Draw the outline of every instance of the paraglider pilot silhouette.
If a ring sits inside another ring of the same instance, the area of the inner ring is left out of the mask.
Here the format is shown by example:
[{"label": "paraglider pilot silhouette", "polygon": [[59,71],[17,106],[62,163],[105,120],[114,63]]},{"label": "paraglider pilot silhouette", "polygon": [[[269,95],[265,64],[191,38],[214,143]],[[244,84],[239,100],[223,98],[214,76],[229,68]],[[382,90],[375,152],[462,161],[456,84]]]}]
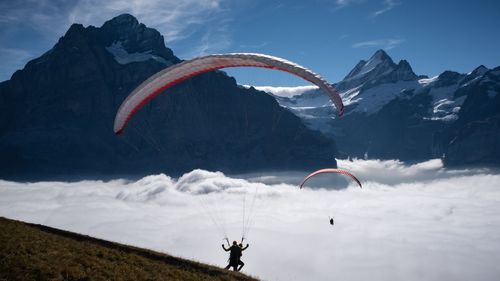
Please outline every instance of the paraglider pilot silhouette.
[{"label": "paraglider pilot silhouette", "polygon": [[249,246],[249,244],[247,244],[244,248],[241,242],[239,245],[236,241],[233,241],[232,246],[228,247],[227,249],[223,243],[222,247],[226,252],[230,250],[229,263],[224,269],[228,269],[232,266],[234,271],[240,271],[243,266],[244,266],[244,262],[241,261],[242,251],[246,250]]}]

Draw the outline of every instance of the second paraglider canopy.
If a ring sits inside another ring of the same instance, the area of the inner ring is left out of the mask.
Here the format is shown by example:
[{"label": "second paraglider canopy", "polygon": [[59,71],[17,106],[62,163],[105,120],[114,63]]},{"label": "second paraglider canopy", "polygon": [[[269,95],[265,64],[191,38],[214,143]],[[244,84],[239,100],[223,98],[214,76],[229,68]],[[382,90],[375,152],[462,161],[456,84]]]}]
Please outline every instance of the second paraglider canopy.
[{"label": "second paraglider canopy", "polygon": [[[345,170],[336,168],[324,168],[326,169],[321,169],[313,172],[307,175],[302,181],[299,187],[302,188],[309,179],[316,177],[321,174],[328,175],[334,174],[335,175],[342,175],[351,181],[353,181],[362,189],[362,185],[359,179],[351,173]],[[323,183],[323,187],[328,187],[335,188],[335,182],[331,180],[333,178],[324,177]],[[325,182],[326,178],[327,182]]]}]

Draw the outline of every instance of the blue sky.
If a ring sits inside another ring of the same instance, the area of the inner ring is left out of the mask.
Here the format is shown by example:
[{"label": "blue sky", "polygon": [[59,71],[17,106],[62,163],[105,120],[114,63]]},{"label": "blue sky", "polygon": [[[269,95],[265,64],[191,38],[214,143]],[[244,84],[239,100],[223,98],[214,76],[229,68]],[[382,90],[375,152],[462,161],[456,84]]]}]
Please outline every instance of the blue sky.
[{"label": "blue sky", "polygon": [[[288,59],[307,67],[320,74],[332,83],[341,80],[359,60],[368,58],[378,49],[385,49],[396,62],[402,59],[408,60],[417,74],[436,75],[445,70],[468,72],[482,64],[490,68],[500,65],[500,1],[430,0],[413,1],[405,0],[339,0],[279,1],[241,0],[237,1],[217,0],[152,0],[148,1],[130,0],[111,0],[107,1],[87,0],[70,1],[60,0],[0,0],[0,81],[9,79],[14,71],[23,67],[27,61],[37,57],[52,47],[73,22],[99,26],[105,21],[121,13],[131,13],[148,26],[158,29],[165,37],[166,44],[179,58],[188,59],[202,54],[232,52],[256,52],[269,54]],[[298,78],[270,70],[241,68],[228,70],[241,84],[283,86],[294,86],[308,84]]]}]

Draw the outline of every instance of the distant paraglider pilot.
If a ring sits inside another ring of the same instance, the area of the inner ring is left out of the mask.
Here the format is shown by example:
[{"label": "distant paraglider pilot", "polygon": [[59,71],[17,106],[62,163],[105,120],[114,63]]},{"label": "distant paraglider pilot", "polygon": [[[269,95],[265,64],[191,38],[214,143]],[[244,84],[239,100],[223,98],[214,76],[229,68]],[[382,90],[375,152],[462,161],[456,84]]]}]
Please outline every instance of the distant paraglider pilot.
[{"label": "distant paraglider pilot", "polygon": [[246,250],[249,246],[249,244],[248,244],[244,247],[240,242],[239,246],[236,241],[233,241],[232,247],[226,248],[224,244],[222,244],[222,248],[226,251],[230,251],[229,264],[224,269],[228,269],[232,266],[234,271],[240,271],[244,264],[241,260],[242,252],[242,251]]}]

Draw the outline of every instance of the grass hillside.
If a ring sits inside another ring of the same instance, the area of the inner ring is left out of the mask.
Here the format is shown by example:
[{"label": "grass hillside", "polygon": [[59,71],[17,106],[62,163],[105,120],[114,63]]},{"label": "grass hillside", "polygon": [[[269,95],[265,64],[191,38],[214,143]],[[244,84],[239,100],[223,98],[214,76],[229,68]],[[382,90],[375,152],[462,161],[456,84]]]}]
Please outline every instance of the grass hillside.
[{"label": "grass hillside", "polygon": [[102,240],[44,226],[20,222],[0,217],[0,281],[29,280],[77,280],[81,281],[100,280],[238,280],[257,280],[242,274],[225,270],[216,267],[171,256],[161,253]]}]

